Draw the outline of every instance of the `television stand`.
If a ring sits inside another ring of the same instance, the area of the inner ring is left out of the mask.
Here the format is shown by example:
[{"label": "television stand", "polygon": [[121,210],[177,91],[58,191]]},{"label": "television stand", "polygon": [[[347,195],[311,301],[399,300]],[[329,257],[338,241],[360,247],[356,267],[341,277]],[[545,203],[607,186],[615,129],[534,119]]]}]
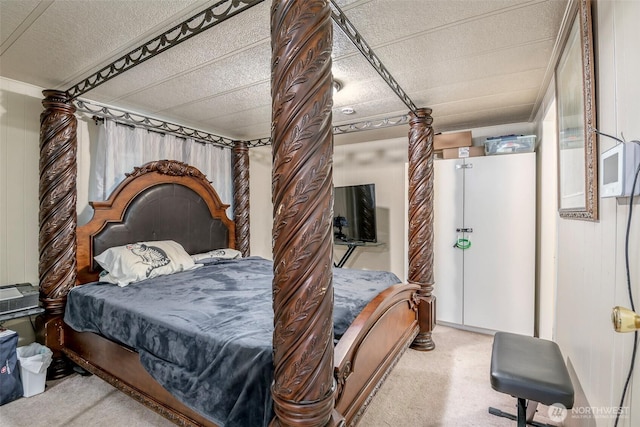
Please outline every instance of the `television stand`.
[{"label": "television stand", "polygon": [[340,241],[336,241],[335,244],[340,245],[346,245],[348,248],[346,252],[343,255],[338,263],[334,263],[334,267],[342,268],[347,261],[358,246],[363,246],[365,242],[356,242]]},{"label": "television stand", "polygon": [[374,247],[383,244],[380,242],[369,242],[349,240],[340,240],[336,238],[334,241],[335,245],[347,246],[347,251],[343,255],[338,263],[334,263],[334,267],[338,268],[342,268],[348,260],[353,253],[357,247],[366,246]]}]

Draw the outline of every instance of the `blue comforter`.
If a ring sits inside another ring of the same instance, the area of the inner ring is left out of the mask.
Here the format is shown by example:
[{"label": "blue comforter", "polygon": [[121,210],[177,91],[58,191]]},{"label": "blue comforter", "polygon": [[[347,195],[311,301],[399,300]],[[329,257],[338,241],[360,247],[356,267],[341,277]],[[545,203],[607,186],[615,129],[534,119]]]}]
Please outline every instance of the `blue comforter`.
[{"label": "blue comforter", "polygon": [[[267,426],[273,416],[270,388],[273,368],[272,351],[273,318],[272,297],[273,262],[257,257],[242,259],[211,262],[197,269],[142,281],[123,288],[111,284],[99,283],[75,287],[69,292],[64,321],[75,330],[95,332],[136,349],[143,367],[164,387],[184,403],[222,427]],[[336,337],[340,337],[368,302],[389,285],[401,282],[396,276],[387,272],[334,269],[334,328]]]}]

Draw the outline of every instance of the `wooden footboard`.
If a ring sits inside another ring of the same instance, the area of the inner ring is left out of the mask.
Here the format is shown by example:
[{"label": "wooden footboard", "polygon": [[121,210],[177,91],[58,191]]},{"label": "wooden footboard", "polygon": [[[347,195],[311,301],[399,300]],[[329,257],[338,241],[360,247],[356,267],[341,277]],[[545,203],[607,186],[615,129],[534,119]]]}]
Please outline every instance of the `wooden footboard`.
[{"label": "wooden footboard", "polygon": [[65,324],[64,329],[64,344],[63,351],[67,357],[87,371],[92,373],[101,378],[113,386],[180,426],[194,426],[217,427],[217,425],[186,406],[174,397],[148,374],[141,364],[137,353],[96,334],[88,332],[76,332]]},{"label": "wooden footboard", "polygon": [[371,399],[397,361],[413,340],[419,331],[416,292],[420,289],[418,285],[399,284],[386,289],[367,305],[345,333],[336,346],[334,359],[335,375],[338,387],[335,406],[338,412],[344,416],[348,426],[356,425]]},{"label": "wooden footboard", "polygon": [[[348,329],[335,347],[335,374],[338,386],[335,409],[344,417],[348,425],[355,426],[375,393],[397,361],[418,333],[416,292],[420,286],[399,284],[386,289],[368,304]],[[88,332],[77,332],[64,324],[63,339],[63,351],[67,357],[86,370],[96,375],[133,398],[181,426],[199,426],[218,427],[180,402],[150,376],[141,364],[137,353],[96,334]]]}]

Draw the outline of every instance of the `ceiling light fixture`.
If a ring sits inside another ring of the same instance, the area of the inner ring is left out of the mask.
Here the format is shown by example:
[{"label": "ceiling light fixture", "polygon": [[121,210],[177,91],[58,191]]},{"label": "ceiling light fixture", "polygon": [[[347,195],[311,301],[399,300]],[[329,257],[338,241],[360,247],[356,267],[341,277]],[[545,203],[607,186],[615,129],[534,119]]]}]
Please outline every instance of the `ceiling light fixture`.
[{"label": "ceiling light fixture", "polygon": [[340,81],[334,79],[332,82],[333,91],[333,95],[334,95],[342,89],[342,85]]},{"label": "ceiling light fixture", "polygon": [[346,115],[351,115],[356,113],[355,109],[351,107],[345,107],[341,109],[341,112]]}]

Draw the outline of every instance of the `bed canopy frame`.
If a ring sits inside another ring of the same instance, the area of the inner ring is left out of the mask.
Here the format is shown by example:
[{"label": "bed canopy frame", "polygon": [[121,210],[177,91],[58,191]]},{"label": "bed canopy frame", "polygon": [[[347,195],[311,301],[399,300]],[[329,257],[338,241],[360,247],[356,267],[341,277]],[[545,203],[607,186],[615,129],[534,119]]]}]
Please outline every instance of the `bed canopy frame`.
[{"label": "bed canopy frame", "polygon": [[[303,10],[297,0],[273,0],[271,8],[272,84],[272,167],[273,233],[274,381],[272,387],[275,417],[271,425],[304,426],[343,425],[343,418],[334,408],[335,381],[332,331],[332,166],[333,140],[331,120],[332,94],[331,56],[332,42],[332,18],[346,33],[410,110],[408,155],[409,163],[409,283],[420,287],[416,294],[419,332],[411,347],[420,350],[433,350],[432,332],[435,325],[435,308],[433,264],[433,137],[431,109],[416,108],[335,3],[327,1],[307,1]],[[52,349],[55,356],[61,356],[61,335],[67,293],[76,283],[77,124],[75,98],[149,58],[208,28],[258,3],[254,1],[233,2],[224,14],[212,13],[213,8],[228,2],[222,1],[123,57],[67,91],[45,90],[41,117],[40,156],[39,266],[41,303],[46,312],[38,318],[38,340]],[[234,141],[232,147],[236,245],[245,255],[249,253],[249,141]],[[291,322],[289,317],[298,301],[315,308],[301,322]],[[63,359],[56,358],[50,369],[50,377],[63,374],[67,368]],[[311,293],[311,285],[321,283],[323,292]]]}]

